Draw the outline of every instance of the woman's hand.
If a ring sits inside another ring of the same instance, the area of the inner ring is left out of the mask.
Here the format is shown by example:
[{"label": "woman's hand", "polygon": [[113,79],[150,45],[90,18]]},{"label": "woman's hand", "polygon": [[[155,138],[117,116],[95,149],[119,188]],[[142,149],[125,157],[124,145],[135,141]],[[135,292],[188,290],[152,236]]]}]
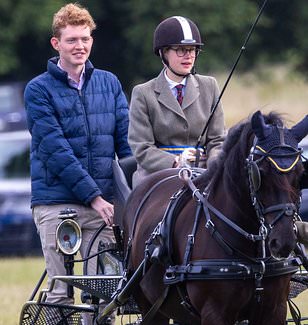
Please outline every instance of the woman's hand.
[{"label": "woman's hand", "polygon": [[[191,167],[193,162],[197,161],[196,160],[197,150],[194,148],[186,148],[179,157],[179,167]],[[205,161],[206,159],[206,157],[203,149],[198,149],[200,154],[199,161]]]}]

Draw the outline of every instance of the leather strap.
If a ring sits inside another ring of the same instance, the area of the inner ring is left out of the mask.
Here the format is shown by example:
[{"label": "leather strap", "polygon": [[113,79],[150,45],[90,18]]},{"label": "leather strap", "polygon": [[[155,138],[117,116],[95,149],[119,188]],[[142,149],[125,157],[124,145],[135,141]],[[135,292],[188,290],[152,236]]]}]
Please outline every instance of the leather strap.
[{"label": "leather strap", "polygon": [[165,300],[166,299],[169,292],[170,287],[168,286],[167,286],[161,295],[152,306],[151,308],[143,318],[140,324],[143,325],[153,325],[152,319],[156,314],[159,309],[162,305]]}]

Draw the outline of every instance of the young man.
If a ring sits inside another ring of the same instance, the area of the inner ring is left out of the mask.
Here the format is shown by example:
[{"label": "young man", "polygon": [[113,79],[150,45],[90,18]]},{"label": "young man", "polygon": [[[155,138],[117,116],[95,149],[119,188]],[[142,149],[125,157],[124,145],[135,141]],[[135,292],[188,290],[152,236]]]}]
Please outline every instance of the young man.
[{"label": "young man", "polygon": [[[157,27],[154,33],[154,53],[161,58],[164,67],[160,74],[155,78],[143,84],[138,85],[133,89],[130,109],[129,142],[138,163],[138,167],[134,177],[134,185],[138,184],[146,175],[165,168],[180,167],[182,158],[192,162],[195,158],[195,146],[202,131],[207,122],[219,95],[219,91],[216,80],[212,77],[195,74],[194,66],[202,45],[203,45],[198,28],[189,18],[174,16],[163,20]],[[225,132],[223,111],[221,105],[219,105],[201,142],[202,149],[206,151],[201,157],[202,161],[212,158],[224,139]]]},{"label": "young man", "polygon": [[[33,214],[41,239],[49,280],[55,275],[66,275],[62,256],[56,251],[55,232],[59,222],[58,215],[63,209],[70,208],[77,210],[77,220],[82,230],[82,244],[79,252],[84,256],[89,242],[95,232],[104,222],[109,226],[113,224],[113,187],[112,161],[116,154],[119,158],[132,155],[127,142],[128,116],[128,106],[119,81],[112,73],[94,68],[88,59],[91,52],[93,41],[91,34],[96,26],[89,12],[84,8],[76,4],[67,4],[56,13],[53,18],[51,45],[60,55],[48,60],[47,71],[30,81],[25,90],[25,101],[29,131],[32,135],[31,164],[32,192],[32,202]],[[61,281],[57,281],[55,289],[47,295],[47,303],[74,303],[67,295],[67,287]],[[113,237],[110,227],[106,227],[101,237],[105,241],[111,241]],[[90,264],[89,274],[96,274],[95,263]]]}]

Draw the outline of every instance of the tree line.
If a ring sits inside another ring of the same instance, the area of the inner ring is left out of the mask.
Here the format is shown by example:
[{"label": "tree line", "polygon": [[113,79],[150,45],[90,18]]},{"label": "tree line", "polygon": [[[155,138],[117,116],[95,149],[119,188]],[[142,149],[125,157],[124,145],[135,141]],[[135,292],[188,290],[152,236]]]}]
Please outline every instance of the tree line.
[{"label": "tree line", "polygon": [[[89,0],[78,2],[88,8],[97,23],[97,29],[93,34],[95,41],[90,59],[96,67],[112,71],[117,74],[123,85],[124,89],[128,95],[134,85],[157,75],[161,68],[160,59],[153,54],[152,47],[153,32],[158,23],[168,16],[179,15],[189,17],[198,25],[205,45],[197,63],[197,72],[209,74],[219,71],[229,71],[235,60],[251,26],[264,0]],[[0,81],[26,81],[45,70],[47,59],[55,55],[50,46],[52,15],[63,5],[73,1],[57,0],[0,0]],[[308,1],[304,0],[268,0],[266,7],[241,59],[238,69],[243,71],[253,69],[264,64],[286,63],[305,75],[308,69]]]}]

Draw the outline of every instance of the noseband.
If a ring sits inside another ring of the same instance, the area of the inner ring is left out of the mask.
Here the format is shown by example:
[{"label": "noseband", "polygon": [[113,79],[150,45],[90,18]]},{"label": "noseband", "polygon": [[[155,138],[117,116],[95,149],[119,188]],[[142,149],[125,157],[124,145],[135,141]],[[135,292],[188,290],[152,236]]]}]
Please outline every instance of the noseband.
[{"label": "noseband", "polygon": [[[248,172],[249,188],[252,204],[256,212],[258,220],[260,224],[259,233],[263,239],[262,249],[263,251],[263,257],[265,257],[265,240],[268,236],[271,230],[280,219],[284,216],[293,217],[298,210],[298,204],[294,204],[293,202],[285,203],[279,203],[265,208],[258,196],[258,192],[261,186],[261,182],[262,182],[260,170],[258,165],[264,160],[267,159],[275,168],[279,173],[289,173],[296,165],[300,161],[301,151],[289,145],[285,144],[284,140],[283,129],[278,127],[280,135],[280,144],[272,147],[267,151],[257,144],[257,138],[254,139],[254,142],[246,162]],[[286,168],[281,167],[277,161],[287,158],[294,158],[294,161]],[[276,211],[277,214],[271,223],[267,223],[265,220],[265,216],[270,213],[275,213]],[[255,154],[261,158],[255,159]],[[278,153],[276,153],[278,148]]]}]

